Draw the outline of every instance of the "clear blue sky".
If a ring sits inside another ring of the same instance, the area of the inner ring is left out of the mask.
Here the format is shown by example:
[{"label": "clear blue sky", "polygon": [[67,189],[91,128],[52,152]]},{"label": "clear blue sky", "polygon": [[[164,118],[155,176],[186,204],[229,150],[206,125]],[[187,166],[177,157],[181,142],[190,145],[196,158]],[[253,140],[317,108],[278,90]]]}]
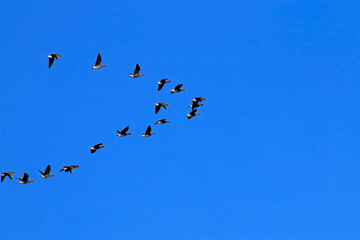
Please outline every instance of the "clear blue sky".
[{"label": "clear blue sky", "polygon": [[[0,171],[15,170],[18,176],[27,171],[35,183],[23,185],[7,180],[0,184],[1,235],[16,239],[128,239],[171,240],[308,239],[360,239],[359,143],[360,89],[360,2],[355,0],[329,1],[298,0],[248,1],[239,0],[127,1],[6,1],[1,1],[0,12],[1,43],[0,74],[1,82]],[[208,99],[199,110],[201,115],[188,121],[186,116],[191,98],[202,95]],[[153,128],[158,134],[149,138],[140,138],[148,125],[165,116],[173,123]],[[147,77],[135,79],[127,77],[138,61]],[[38,169],[43,169],[51,163],[55,178],[41,179]],[[52,52],[65,55],[49,69],[46,56]],[[169,108],[155,116],[153,104],[159,101],[170,103]],[[77,164],[81,167],[70,174],[57,172],[66,164]],[[91,70],[99,51],[107,68]],[[173,82],[157,93],[155,82],[165,77]],[[123,138],[116,137],[116,130],[127,126],[134,135]],[[91,155],[87,148],[101,141],[107,147]],[[169,90],[178,83],[184,83],[185,92],[171,95]]]}]

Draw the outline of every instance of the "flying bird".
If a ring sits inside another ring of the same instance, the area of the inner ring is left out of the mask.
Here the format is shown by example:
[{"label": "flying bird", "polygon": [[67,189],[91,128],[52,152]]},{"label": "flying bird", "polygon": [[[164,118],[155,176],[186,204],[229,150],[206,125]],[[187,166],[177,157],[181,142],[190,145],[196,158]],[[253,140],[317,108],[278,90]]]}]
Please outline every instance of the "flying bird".
[{"label": "flying bird", "polygon": [[99,69],[103,67],[106,67],[106,65],[101,65],[102,58],[99,52],[97,58],[97,59],[94,66],[90,68],[95,69]]},{"label": "flying bird", "polygon": [[171,83],[171,81],[167,81],[167,79],[161,79],[160,81],[156,83],[156,84],[160,85],[158,87],[158,91],[160,91],[166,83]]},{"label": "flying bird", "polygon": [[168,123],[172,122],[170,121],[165,120],[168,118],[166,118],[158,120],[155,124],[162,124]]},{"label": "flying bird", "polygon": [[43,178],[47,178],[55,176],[56,175],[50,175],[51,168],[50,165],[48,165],[45,170],[44,172],[40,170],[38,171],[42,174],[41,177]]},{"label": "flying bird", "polygon": [[192,109],[193,110],[198,107],[201,106],[205,105],[203,104],[199,104],[198,101],[193,101],[193,103],[187,107],[191,107]]},{"label": "flying bird", "polygon": [[104,143],[100,143],[93,146],[94,147],[88,148],[91,150],[91,154],[95,153],[98,149],[106,147],[102,145]]},{"label": "flying bird", "polygon": [[140,70],[140,67],[138,63],[137,62],[136,67],[133,73],[129,73],[129,77],[136,78],[143,76],[145,76],[145,74],[139,74]]},{"label": "flying bird", "polygon": [[200,97],[196,97],[190,101],[195,102],[203,102],[201,101],[206,100],[206,98]]},{"label": "flying bird", "polygon": [[155,108],[155,113],[156,115],[159,111],[162,106],[163,108],[166,109],[168,108],[166,107],[170,105],[162,102],[160,102],[153,105],[157,106]]},{"label": "flying bird", "polygon": [[49,69],[50,69],[55,59],[59,59],[59,57],[63,57],[63,55],[61,54],[53,53],[55,54],[51,54],[45,57],[49,58]]},{"label": "flying bird", "polygon": [[7,175],[12,181],[13,177],[12,174],[16,173],[14,172],[4,172],[0,174],[1,178],[1,182],[3,182]]},{"label": "flying bird", "polygon": [[150,137],[152,135],[157,134],[155,132],[151,133],[151,126],[149,125],[146,131],[142,136],[143,137]]},{"label": "flying bird", "polygon": [[21,181],[17,183],[23,184],[26,184],[31,182],[35,182],[32,180],[28,180],[29,176],[27,173],[24,173],[24,176],[21,178],[17,178],[19,177],[15,178],[20,180]]},{"label": "flying bird", "polygon": [[125,137],[123,136],[131,135],[131,133],[127,133],[128,129],[129,131],[129,126],[125,127],[122,131],[117,130],[118,134],[115,136]]},{"label": "flying bird", "polygon": [[189,114],[185,115],[188,117],[188,120],[197,115],[200,115],[200,113],[196,113],[197,109],[192,110]]},{"label": "flying bird", "polygon": [[77,165],[68,165],[70,166],[65,166],[59,171],[62,172],[63,171],[72,173],[75,168],[79,168],[79,166]]},{"label": "flying bird", "polygon": [[180,88],[184,85],[182,84],[178,84],[174,89],[170,90],[171,92],[171,94],[183,91],[187,90],[186,89],[182,89]]}]

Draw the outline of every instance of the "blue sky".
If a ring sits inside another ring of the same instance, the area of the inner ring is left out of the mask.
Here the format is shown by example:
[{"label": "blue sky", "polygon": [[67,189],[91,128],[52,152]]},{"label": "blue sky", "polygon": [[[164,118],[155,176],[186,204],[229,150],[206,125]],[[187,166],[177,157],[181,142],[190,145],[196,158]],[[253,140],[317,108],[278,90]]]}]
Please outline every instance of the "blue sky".
[{"label": "blue sky", "polygon": [[[229,239],[360,239],[359,139],[360,16],[359,1],[312,1],[308,0],[240,1],[236,0],[184,1],[41,1],[3,1],[0,8],[1,45],[0,76],[2,83],[0,90],[1,112],[0,137],[1,171],[15,170],[18,177],[26,171],[36,183],[22,185],[7,180],[0,184],[1,234],[16,239],[154,239]],[[185,116],[189,111],[190,100],[196,96],[206,97],[205,106],[199,108],[200,115],[188,121]],[[173,123],[152,127],[157,134],[149,138],[140,137],[148,125],[166,116]],[[41,179],[37,169],[43,170],[51,163],[55,178]],[[100,51],[107,67],[99,70],[90,69]],[[140,64],[145,77],[133,79],[126,74],[133,71],[136,63]],[[81,165],[72,175],[58,172],[65,164]],[[52,53],[64,54],[49,70],[46,56]],[[169,108],[154,116],[154,102],[169,102]],[[116,130],[128,125],[133,135],[125,138],[116,137]],[[158,93],[155,82],[165,77],[172,81]],[[184,83],[185,92],[171,95],[169,90],[178,83]],[[91,155],[88,148],[101,141],[107,147]]]}]

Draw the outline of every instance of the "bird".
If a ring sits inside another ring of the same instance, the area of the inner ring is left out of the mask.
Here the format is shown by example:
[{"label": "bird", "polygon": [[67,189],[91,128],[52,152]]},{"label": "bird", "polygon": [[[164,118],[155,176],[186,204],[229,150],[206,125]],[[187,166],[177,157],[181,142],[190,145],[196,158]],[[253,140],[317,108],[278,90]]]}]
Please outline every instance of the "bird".
[{"label": "bird", "polygon": [[198,107],[201,106],[205,105],[203,104],[199,104],[198,101],[193,101],[193,103],[187,107],[191,107],[192,109],[193,110]]},{"label": "bird", "polygon": [[97,58],[97,59],[94,66],[90,68],[95,69],[99,69],[103,67],[106,67],[106,65],[101,65],[102,58],[99,52]]},{"label": "bird", "polygon": [[200,115],[200,113],[196,113],[197,109],[192,110],[189,114],[185,115],[188,117],[188,120],[197,115]]},{"label": "bird", "polygon": [[55,54],[51,54],[45,57],[49,58],[49,69],[50,69],[55,59],[59,59],[59,57],[63,57],[63,55],[61,54],[53,53]]},{"label": "bird", "polygon": [[131,133],[127,133],[128,129],[129,131],[129,126],[125,127],[122,131],[117,130],[118,134],[115,136],[118,136],[123,137],[129,135],[133,135]]},{"label": "bird", "polygon": [[167,118],[162,119],[158,120],[155,124],[162,124],[169,123],[172,121],[166,121]]},{"label": "bird", "polygon": [[161,79],[160,81],[156,83],[156,84],[160,85],[158,87],[158,91],[160,91],[166,83],[171,83],[171,81],[167,81],[167,79]]},{"label": "bird", "polygon": [[55,176],[56,175],[50,175],[51,168],[49,164],[46,168],[45,172],[44,172],[40,170],[38,171],[42,174],[41,177],[43,178],[47,178]]},{"label": "bird", "polygon": [[102,145],[104,143],[100,143],[93,146],[94,147],[88,148],[91,150],[91,154],[95,153],[96,151],[97,150],[101,148],[102,148],[106,147]]},{"label": "bird", "polygon": [[133,73],[129,73],[129,77],[136,78],[143,76],[145,76],[145,74],[139,74],[140,70],[140,67],[138,63],[137,62],[136,67]]},{"label": "bird", "polygon": [[7,175],[11,180],[13,179],[12,174],[16,173],[14,172],[4,172],[0,174],[1,178],[1,182],[3,182]]},{"label": "bird", "polygon": [[156,115],[159,111],[161,107],[162,107],[166,109],[168,108],[166,107],[170,105],[162,102],[160,102],[153,105],[157,106],[155,108],[155,113]]},{"label": "bird", "polygon": [[170,90],[171,92],[171,94],[183,91],[187,90],[185,89],[179,89],[184,85],[182,84],[178,84],[174,89]]},{"label": "bird", "polygon": [[18,183],[22,184],[26,184],[31,182],[35,182],[32,180],[28,180],[29,176],[27,173],[24,173],[24,176],[21,178],[17,178],[19,177],[15,178],[20,180],[20,182]]},{"label": "bird", "polygon": [[63,171],[72,173],[75,168],[79,168],[79,166],[77,165],[68,165],[70,166],[65,166],[59,171],[62,172]]},{"label": "bird", "polygon": [[142,135],[140,136],[145,137],[150,137],[152,135],[157,134],[155,132],[151,133],[151,128],[150,124],[147,128],[146,132]]},{"label": "bird", "polygon": [[195,102],[203,102],[201,101],[206,100],[206,98],[200,97],[196,97],[190,101]]}]

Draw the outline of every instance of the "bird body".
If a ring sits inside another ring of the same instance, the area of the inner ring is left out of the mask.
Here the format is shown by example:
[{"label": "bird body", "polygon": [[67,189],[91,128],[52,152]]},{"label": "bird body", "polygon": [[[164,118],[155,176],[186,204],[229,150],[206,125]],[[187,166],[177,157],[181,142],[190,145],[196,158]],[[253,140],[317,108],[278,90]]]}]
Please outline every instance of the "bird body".
[{"label": "bird body", "polygon": [[183,91],[187,90],[186,89],[182,89],[180,88],[184,85],[182,84],[178,84],[174,89],[170,90],[171,92],[171,94]]},{"label": "bird body", "polygon": [[156,115],[159,111],[162,106],[163,108],[166,109],[168,108],[166,107],[170,105],[162,102],[160,102],[153,105],[157,106],[155,108],[155,113]]},{"label": "bird body", "polygon": [[101,65],[102,58],[99,52],[97,58],[97,59],[94,66],[90,68],[95,69],[99,69],[103,67],[106,67],[106,65]]},{"label": "bird body", "polygon": [[50,69],[55,59],[59,59],[59,57],[63,57],[63,55],[61,54],[53,53],[55,54],[51,54],[45,57],[49,58],[49,69]]},{"label": "bird body", "polygon": [[50,174],[51,168],[49,164],[44,172],[40,170],[38,171],[42,174],[41,177],[43,178],[47,178],[55,176],[56,175],[52,175]]},{"label": "bird body", "polygon": [[206,98],[200,97],[196,97],[190,101],[195,102],[202,102],[204,100],[208,100]]},{"label": "bird body", "polygon": [[160,81],[156,83],[156,84],[160,85],[158,87],[158,91],[160,91],[166,83],[171,83],[171,81],[167,81],[167,79],[161,79]]},{"label": "bird body", "polygon": [[7,175],[12,181],[13,177],[12,174],[16,173],[14,172],[4,172],[0,174],[1,178],[1,181],[2,183]]},{"label": "bird body", "polygon": [[129,73],[129,77],[136,78],[147,75],[145,74],[141,74],[139,73],[141,68],[140,67],[138,63],[137,62],[136,67],[133,73]]},{"label": "bird body", "polygon": [[168,118],[166,118],[158,120],[155,124],[162,124],[168,123],[172,122],[170,121],[165,120]]},{"label": "bird body", "polygon": [[88,148],[91,150],[91,154],[95,153],[98,149],[106,147],[102,145],[104,143],[100,143],[93,146],[94,147]]},{"label": "bird body", "polygon": [[27,173],[24,173],[24,176],[21,178],[15,178],[21,180],[17,183],[23,184],[26,184],[31,182],[35,182],[32,180],[28,180],[29,176]]},{"label": "bird body", "polygon": [[156,132],[151,133],[151,126],[149,125],[145,133],[140,136],[145,137],[149,137],[157,133],[154,133]]},{"label": "bird body", "polygon": [[191,107],[192,109],[193,110],[198,107],[201,106],[205,105],[204,104],[200,104],[196,101],[193,101],[193,103],[187,107]]},{"label": "bird body", "polygon": [[72,173],[75,168],[79,168],[79,166],[77,165],[68,165],[70,166],[65,166],[59,171],[62,172],[63,171]]},{"label": "bird body", "polygon": [[123,137],[129,135],[133,135],[131,133],[127,133],[128,129],[129,131],[129,126],[125,127],[122,131],[117,130],[118,134],[115,136],[118,136]]},{"label": "bird body", "polygon": [[196,113],[197,109],[192,110],[189,114],[185,115],[188,117],[188,120],[197,115],[200,115],[200,113]]}]

